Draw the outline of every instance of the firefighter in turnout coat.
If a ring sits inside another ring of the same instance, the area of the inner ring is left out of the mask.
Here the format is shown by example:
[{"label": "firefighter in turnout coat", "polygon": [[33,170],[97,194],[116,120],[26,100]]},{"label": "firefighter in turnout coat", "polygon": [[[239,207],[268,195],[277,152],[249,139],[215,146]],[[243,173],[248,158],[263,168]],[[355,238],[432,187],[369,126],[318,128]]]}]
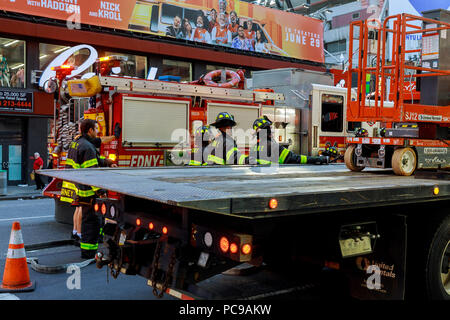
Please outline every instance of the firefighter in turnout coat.
[{"label": "firefighter in turnout coat", "polygon": [[[81,257],[87,259],[94,258],[98,247],[101,220],[96,214],[93,208],[94,199],[105,192],[95,187],[63,181],[61,193],[61,201],[75,203],[82,208],[82,221],[81,225],[82,231],[82,236],[80,241]],[[66,164],[66,169],[79,169],[112,166],[116,166],[112,161],[99,156],[94,143],[98,133],[98,125],[95,120],[89,119],[84,119],[80,126],[81,136],[74,140],[71,144],[68,153]]]}]

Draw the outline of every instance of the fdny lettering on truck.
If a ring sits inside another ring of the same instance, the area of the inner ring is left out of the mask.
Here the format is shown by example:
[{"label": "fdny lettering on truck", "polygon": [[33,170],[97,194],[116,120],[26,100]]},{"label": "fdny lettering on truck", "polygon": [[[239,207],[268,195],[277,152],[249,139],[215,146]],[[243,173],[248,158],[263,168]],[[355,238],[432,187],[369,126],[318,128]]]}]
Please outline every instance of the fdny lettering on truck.
[{"label": "fdny lettering on truck", "polygon": [[119,156],[119,163],[118,161],[119,166],[140,167],[146,167],[163,166],[164,164],[163,157],[162,155],[154,154],[148,154],[146,155],[127,155]]}]

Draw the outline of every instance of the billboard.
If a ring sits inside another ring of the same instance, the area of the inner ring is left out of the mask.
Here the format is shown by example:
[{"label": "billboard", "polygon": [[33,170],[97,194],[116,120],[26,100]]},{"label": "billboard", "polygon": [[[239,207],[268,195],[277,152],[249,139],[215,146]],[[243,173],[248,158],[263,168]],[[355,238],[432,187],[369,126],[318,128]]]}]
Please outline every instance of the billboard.
[{"label": "billboard", "polygon": [[80,23],[124,30],[153,34],[166,37],[173,37],[187,41],[201,42],[219,46],[224,46],[247,51],[252,51],[324,63],[323,42],[323,28],[322,21],[292,13],[234,0],[139,0],[135,1],[125,0],[94,1],[88,0],[0,0],[0,9],[10,11],[62,20],[66,20],[68,28],[77,28]]}]

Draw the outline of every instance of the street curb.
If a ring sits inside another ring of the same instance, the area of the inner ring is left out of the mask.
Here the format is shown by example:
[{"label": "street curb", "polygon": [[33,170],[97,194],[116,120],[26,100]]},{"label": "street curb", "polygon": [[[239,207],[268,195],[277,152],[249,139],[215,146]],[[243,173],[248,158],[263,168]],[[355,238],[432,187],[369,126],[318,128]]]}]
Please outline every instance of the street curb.
[{"label": "street curb", "polygon": [[41,195],[25,195],[21,196],[0,196],[0,201],[5,200],[15,200],[22,199],[26,200],[33,199],[37,199],[48,198],[48,197]]}]

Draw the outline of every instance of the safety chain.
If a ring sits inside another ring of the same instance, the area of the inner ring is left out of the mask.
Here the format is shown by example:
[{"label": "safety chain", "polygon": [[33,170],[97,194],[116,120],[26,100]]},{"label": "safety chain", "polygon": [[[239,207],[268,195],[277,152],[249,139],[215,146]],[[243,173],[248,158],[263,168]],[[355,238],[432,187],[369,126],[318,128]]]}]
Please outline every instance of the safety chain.
[{"label": "safety chain", "polygon": [[161,248],[161,242],[159,241],[158,240],[155,250],[152,265],[152,271],[150,279],[152,283],[153,287],[153,294],[156,296],[158,296],[156,285],[156,280],[155,282],[156,276],[156,272],[159,261]]},{"label": "safety chain", "polygon": [[162,298],[169,285],[169,281],[173,276],[173,270],[175,265],[176,259],[176,249],[174,248],[172,255],[170,259],[168,267],[162,287],[160,292],[158,293],[156,277],[156,271],[158,266],[161,253],[161,241],[158,241],[155,250],[152,266],[152,273],[150,278],[153,288],[153,293],[157,298]]}]

